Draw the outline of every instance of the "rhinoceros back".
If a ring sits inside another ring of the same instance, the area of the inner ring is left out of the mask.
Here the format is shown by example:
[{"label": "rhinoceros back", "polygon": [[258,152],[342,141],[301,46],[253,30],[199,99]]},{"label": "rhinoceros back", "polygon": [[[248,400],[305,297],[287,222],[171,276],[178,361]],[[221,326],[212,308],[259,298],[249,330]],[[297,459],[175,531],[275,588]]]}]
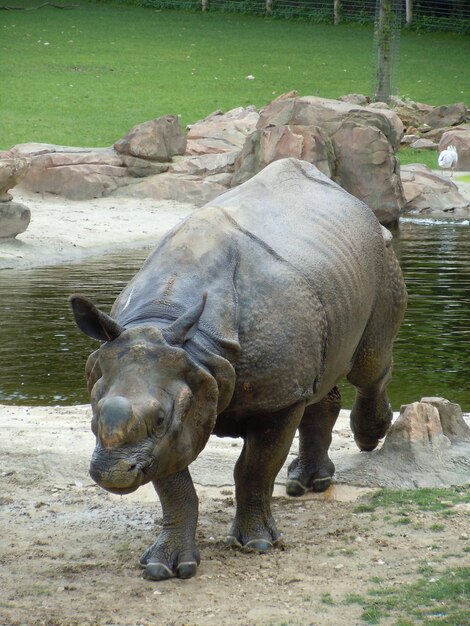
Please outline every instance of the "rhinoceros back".
[{"label": "rhinoceros back", "polygon": [[293,159],[284,159],[273,163],[244,184],[224,194],[195,212],[167,235],[115,303],[113,312],[121,324],[142,323],[153,318],[164,319],[166,309],[178,314],[200,300],[203,291],[208,291],[207,305],[200,322],[201,329],[215,338],[223,337],[239,342],[241,349],[237,366],[237,388],[234,395],[234,404],[269,409],[298,399],[323,395],[347,372],[374,306],[381,283],[384,244],[379,223],[368,208],[322,174],[311,164]]}]

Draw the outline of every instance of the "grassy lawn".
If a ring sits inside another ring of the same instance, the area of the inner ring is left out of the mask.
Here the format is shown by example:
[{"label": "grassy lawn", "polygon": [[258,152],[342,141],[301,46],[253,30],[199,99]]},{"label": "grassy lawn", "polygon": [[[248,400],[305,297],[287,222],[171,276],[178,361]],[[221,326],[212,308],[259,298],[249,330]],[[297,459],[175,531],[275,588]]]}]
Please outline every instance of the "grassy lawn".
[{"label": "grassy lawn", "polygon": [[[217,109],[227,110],[236,106],[263,105],[282,93],[295,88],[300,94],[333,97],[352,92],[371,93],[372,31],[370,27],[355,25],[328,26],[225,14],[164,11],[109,4],[96,4],[81,0],[78,8],[56,9],[50,7],[29,11],[0,11],[1,41],[0,72],[4,97],[0,101],[0,149],[6,149],[17,143],[30,141],[89,146],[110,145],[136,124],[168,113],[179,114],[184,125],[195,121]],[[434,104],[469,100],[468,59],[470,55],[470,39],[450,34],[424,34],[403,32],[398,92],[413,99]],[[38,0],[9,0],[8,6],[38,7]],[[250,73],[256,79],[246,80]]]}]

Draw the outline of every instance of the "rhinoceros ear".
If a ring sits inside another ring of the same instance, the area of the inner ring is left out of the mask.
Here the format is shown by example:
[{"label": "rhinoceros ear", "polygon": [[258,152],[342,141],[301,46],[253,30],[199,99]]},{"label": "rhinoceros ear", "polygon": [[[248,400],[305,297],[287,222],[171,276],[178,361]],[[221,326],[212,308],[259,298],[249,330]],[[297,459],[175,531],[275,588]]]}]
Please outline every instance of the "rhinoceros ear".
[{"label": "rhinoceros ear", "polygon": [[190,309],[176,320],[172,324],[162,331],[163,336],[168,343],[172,345],[181,345],[192,337],[196,333],[199,321],[205,307],[207,296],[207,292],[204,292],[200,303]]},{"label": "rhinoceros ear", "polygon": [[120,325],[108,315],[100,310],[85,296],[78,294],[74,294],[69,297],[69,302],[71,306],[75,321],[80,330],[89,337],[103,341],[110,341],[116,338],[123,332],[124,328]]}]

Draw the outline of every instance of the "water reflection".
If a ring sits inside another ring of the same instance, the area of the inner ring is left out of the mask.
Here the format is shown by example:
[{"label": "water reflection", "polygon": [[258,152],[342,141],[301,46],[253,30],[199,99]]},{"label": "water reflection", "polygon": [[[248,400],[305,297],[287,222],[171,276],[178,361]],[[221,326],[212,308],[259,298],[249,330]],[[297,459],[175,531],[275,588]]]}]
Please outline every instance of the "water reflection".
[{"label": "water reflection", "polygon": [[[89,295],[107,312],[116,296],[142,263],[148,252],[133,250],[119,255],[58,267],[47,267],[30,270],[0,270],[0,403],[15,404],[74,404],[88,402],[83,371],[86,357],[98,344],[80,333],[73,324],[67,303],[67,296],[75,290]],[[470,411],[470,227],[461,223],[427,223],[404,220],[394,245],[404,272],[410,296],[408,310],[396,344],[394,378],[389,389],[394,409],[398,409],[401,404],[417,400],[424,395],[440,395],[459,403]],[[353,393],[349,385],[343,384],[342,389],[345,407],[351,405]]]}]

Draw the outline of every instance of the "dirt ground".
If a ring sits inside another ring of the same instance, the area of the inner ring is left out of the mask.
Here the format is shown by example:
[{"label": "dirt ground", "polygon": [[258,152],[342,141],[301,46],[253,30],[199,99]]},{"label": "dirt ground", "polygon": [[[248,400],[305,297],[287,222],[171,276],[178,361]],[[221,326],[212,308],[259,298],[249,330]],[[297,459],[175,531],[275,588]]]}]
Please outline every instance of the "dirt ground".
[{"label": "dirt ground", "polygon": [[[225,548],[224,539],[234,512],[234,492],[230,474],[240,446],[239,440],[211,440],[193,473],[200,501],[198,539],[202,561],[195,579],[154,582],[143,579],[137,557],[153,542],[161,523],[161,508],[149,485],[126,497],[112,496],[93,484],[87,472],[94,439],[89,429],[88,407],[0,407],[0,529],[0,625],[121,625],[216,626],[296,624],[322,626],[347,626],[363,624],[361,604],[347,604],[349,594],[366,594],[379,580],[390,586],[403,586],[422,577],[423,565],[439,570],[461,565],[469,544],[468,505],[457,505],[445,522],[439,512],[414,512],[409,524],[403,525],[397,512],[359,512],[358,503],[374,490],[348,486],[343,479],[324,494],[293,499],[283,495],[283,472],[276,486],[273,509],[279,527],[284,533],[283,546],[264,556]],[[333,449],[336,454],[354,446],[344,417],[335,427]]]}]

